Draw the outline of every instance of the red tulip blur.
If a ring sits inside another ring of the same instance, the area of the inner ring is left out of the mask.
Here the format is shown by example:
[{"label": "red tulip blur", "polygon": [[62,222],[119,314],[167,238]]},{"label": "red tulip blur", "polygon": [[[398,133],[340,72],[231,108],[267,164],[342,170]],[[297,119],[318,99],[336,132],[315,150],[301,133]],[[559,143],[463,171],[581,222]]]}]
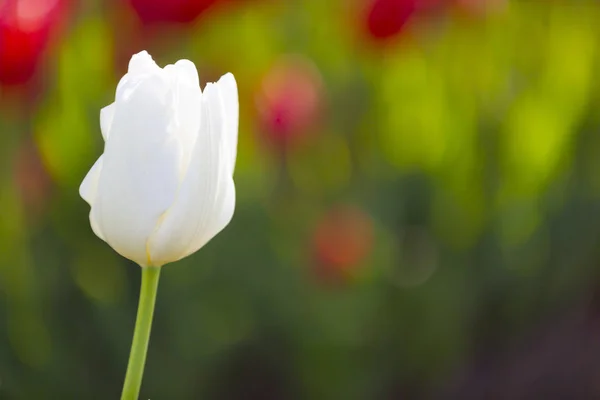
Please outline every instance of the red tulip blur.
[{"label": "red tulip blur", "polygon": [[326,281],[342,281],[350,277],[355,267],[360,264],[371,251],[373,244],[373,227],[371,217],[359,208],[352,206],[339,206],[329,211],[319,223],[314,234],[313,243],[317,263],[316,272],[319,277]]},{"label": "red tulip blur", "polygon": [[221,0],[130,0],[131,5],[143,23],[147,24],[160,23],[189,23],[197,19],[203,13]]},{"label": "red tulip blur", "polygon": [[418,14],[428,14],[440,10],[449,3],[449,0],[371,0],[367,6],[365,17],[365,25],[367,32],[373,39],[384,41],[395,37],[404,31],[409,22]]},{"label": "red tulip blur", "polygon": [[368,31],[373,38],[378,39],[386,39],[394,36],[402,30],[416,10],[416,0],[374,0],[368,10],[366,23]]},{"label": "red tulip blur", "polygon": [[319,72],[311,62],[303,58],[297,57],[290,57],[279,62],[270,70],[264,79],[261,90],[257,97],[257,105],[261,129],[266,135],[269,142],[284,147],[296,143],[312,133],[316,128],[320,116],[323,103],[323,95],[322,80]]},{"label": "red tulip blur", "polygon": [[35,73],[54,30],[59,24],[62,18],[63,2],[59,0],[6,0],[0,4],[0,84],[7,85],[16,85],[23,84],[29,81]]}]

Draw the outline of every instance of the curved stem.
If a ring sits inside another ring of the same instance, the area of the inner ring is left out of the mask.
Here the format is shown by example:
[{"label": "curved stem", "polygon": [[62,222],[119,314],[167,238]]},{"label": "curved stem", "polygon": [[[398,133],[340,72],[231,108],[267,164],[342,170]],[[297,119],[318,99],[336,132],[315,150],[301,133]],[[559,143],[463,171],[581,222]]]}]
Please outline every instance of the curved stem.
[{"label": "curved stem", "polygon": [[144,369],[153,316],[161,267],[142,267],[142,272],[141,287],[135,328],[125,380],[121,397],[121,400],[137,400],[138,398],[143,376]]}]

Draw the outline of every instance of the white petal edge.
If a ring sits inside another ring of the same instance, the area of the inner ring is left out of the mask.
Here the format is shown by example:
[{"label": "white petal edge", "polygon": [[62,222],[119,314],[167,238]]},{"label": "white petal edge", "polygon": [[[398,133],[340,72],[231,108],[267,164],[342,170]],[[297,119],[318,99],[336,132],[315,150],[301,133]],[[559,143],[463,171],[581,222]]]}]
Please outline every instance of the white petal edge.
[{"label": "white petal edge", "polygon": [[181,73],[189,82],[189,83],[199,88],[200,88],[198,72],[195,65],[191,60],[183,59],[178,61],[174,64],[180,74]]},{"label": "white petal edge", "polygon": [[227,169],[221,169],[222,173],[219,190],[217,194],[217,199],[218,209],[211,215],[209,220],[203,230],[198,230],[194,238],[186,250],[182,257],[185,257],[197,251],[203,247],[213,238],[225,228],[232,220],[235,208],[236,200],[236,195],[234,181]]},{"label": "white petal edge", "polygon": [[100,174],[102,170],[103,160],[103,156],[101,155],[94,164],[89,171],[80,186],[79,191],[80,196],[91,206],[92,206],[96,198],[97,193]]},{"label": "white petal edge", "polygon": [[220,98],[222,103],[222,107],[224,115],[224,132],[229,150],[229,155],[232,175],[235,168],[237,153],[239,118],[239,102],[237,84],[233,74],[227,73],[220,78],[216,85],[218,86]]},{"label": "white petal edge", "polygon": [[94,213],[92,208],[89,214],[89,218],[91,227],[95,235],[104,241],[106,241],[105,237],[101,230],[99,225],[96,219],[96,213]]},{"label": "white petal edge", "polygon": [[167,65],[164,69],[170,80],[173,94],[174,123],[176,135],[181,144],[183,158],[182,156],[180,167],[180,171],[182,180],[188,168],[193,150],[200,128],[200,112],[201,108],[202,94],[199,84],[198,74],[196,68],[190,61],[185,60],[181,60],[173,65]]},{"label": "white petal edge", "polygon": [[94,210],[94,204],[96,199],[99,181],[103,163],[103,156],[100,156],[88,173],[80,186],[79,191],[80,195],[92,208],[89,214],[90,224],[93,231],[100,239],[105,240],[105,238],[97,222]]},{"label": "white petal edge", "polygon": [[156,64],[152,58],[145,50],[132,56],[129,63],[128,72],[122,77],[117,86],[115,97],[117,103],[121,100],[126,100],[136,89],[139,84],[140,84],[151,75],[159,75],[163,80],[166,76],[165,71]]},{"label": "white petal edge", "polygon": [[101,109],[100,114],[100,121],[101,131],[104,141],[108,140],[110,134],[110,130],[114,116],[115,107],[114,103],[113,103]]},{"label": "white petal edge", "polygon": [[156,72],[156,70],[160,68],[156,63],[148,52],[144,50],[132,56],[128,65],[128,74],[136,75],[139,74],[151,73]]}]

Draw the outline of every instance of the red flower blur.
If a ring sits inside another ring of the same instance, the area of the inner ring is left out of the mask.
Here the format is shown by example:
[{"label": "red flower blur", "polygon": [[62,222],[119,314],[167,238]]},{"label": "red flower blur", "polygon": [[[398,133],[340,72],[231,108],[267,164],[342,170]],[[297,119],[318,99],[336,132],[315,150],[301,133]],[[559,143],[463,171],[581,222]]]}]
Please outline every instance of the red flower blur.
[{"label": "red flower blur", "polygon": [[197,19],[203,13],[221,0],[130,0],[131,5],[136,12],[142,22],[146,24],[161,23],[189,23]]},{"label": "red flower blur", "polygon": [[368,33],[374,40],[386,40],[394,37],[401,33],[417,13],[428,13],[442,8],[450,0],[372,0],[367,8],[365,19],[365,25]]},{"label": "red flower blur", "polygon": [[286,147],[298,142],[315,130],[320,116],[323,99],[322,79],[319,72],[313,64],[307,60],[299,57],[290,57],[281,61],[272,68],[263,80],[262,89],[257,98],[257,106],[261,128],[270,142],[281,147]]},{"label": "red flower blur", "polygon": [[344,281],[351,276],[354,269],[371,251],[373,244],[373,228],[371,218],[362,210],[353,206],[340,206],[328,212],[319,223],[315,232],[313,244],[317,262],[316,269],[317,275],[325,281],[332,282]]},{"label": "red flower blur", "polygon": [[0,84],[7,85],[19,85],[28,82],[36,72],[37,67],[48,44],[52,33],[61,21],[63,6],[62,1],[58,0],[4,0],[0,5]]},{"label": "red flower blur", "polygon": [[377,39],[386,39],[394,36],[401,31],[412,16],[416,10],[416,4],[417,0],[374,0],[372,3],[367,15],[367,29],[371,36]]}]

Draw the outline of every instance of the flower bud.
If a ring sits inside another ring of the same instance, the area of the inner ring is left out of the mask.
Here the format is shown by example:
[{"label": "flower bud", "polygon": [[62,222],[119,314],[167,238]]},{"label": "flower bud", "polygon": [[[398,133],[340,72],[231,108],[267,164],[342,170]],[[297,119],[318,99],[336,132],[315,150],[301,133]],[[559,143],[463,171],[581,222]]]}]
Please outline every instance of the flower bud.
[{"label": "flower bud", "polygon": [[191,61],[181,60],[164,68],[159,68],[146,51],[132,56],[127,73],[118,84],[114,103],[101,110],[100,121],[102,135],[105,141],[104,151],[87,175],[80,188],[80,195],[91,205],[90,220],[93,231],[119,253],[142,266],[160,266],[180,259],[198,250],[227,225],[232,218],[235,204],[235,190],[233,176],[236,157],[239,106],[236,82],[232,74],[226,74],[216,83],[207,83],[203,93],[200,88],[197,70]]}]

